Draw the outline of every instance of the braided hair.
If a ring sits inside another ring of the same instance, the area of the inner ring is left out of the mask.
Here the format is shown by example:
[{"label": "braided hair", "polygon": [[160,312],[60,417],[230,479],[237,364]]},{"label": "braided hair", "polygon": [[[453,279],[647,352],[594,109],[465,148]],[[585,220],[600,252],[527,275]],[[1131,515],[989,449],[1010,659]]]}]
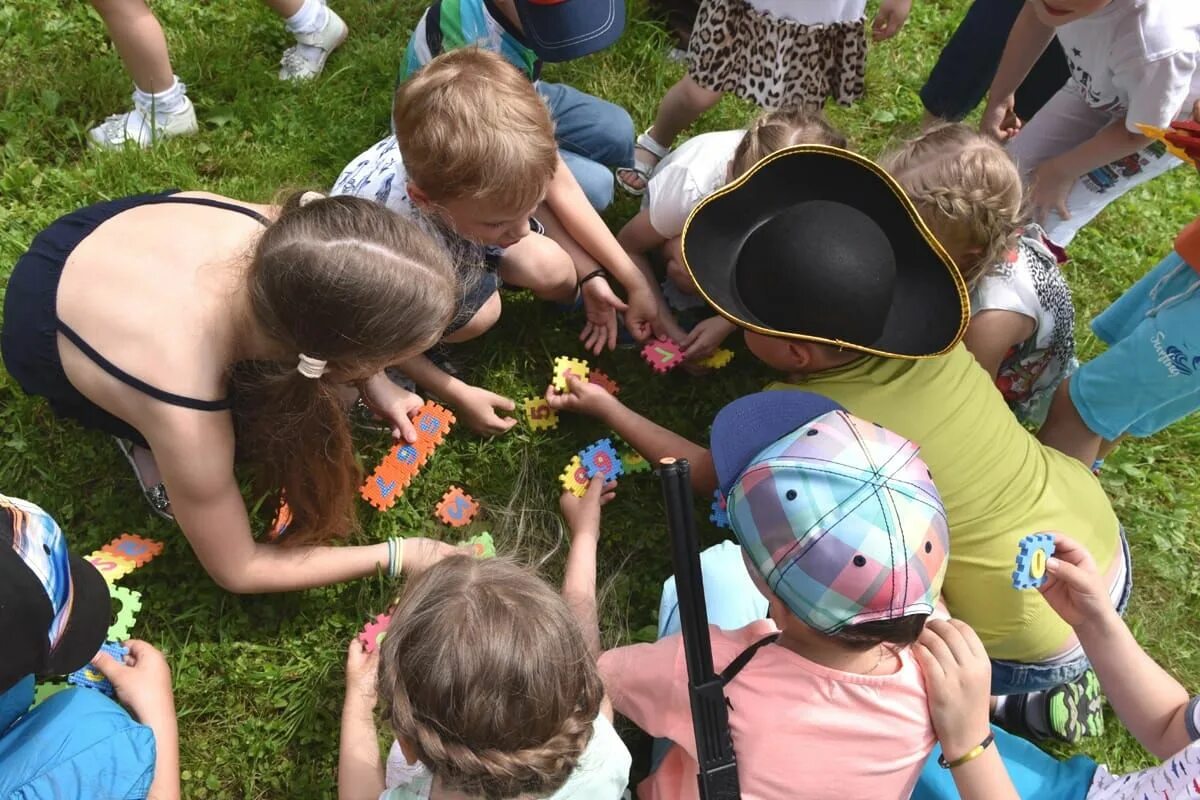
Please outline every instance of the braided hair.
[{"label": "braided hair", "polygon": [[822,144],[842,148],[847,146],[846,137],[830,123],[823,113],[795,108],[786,108],[761,113],[750,125],[734,153],[731,164],[731,178],[742,175],[764,157],[786,147],[803,144]]},{"label": "braided hair", "polygon": [[445,788],[487,800],[552,795],[569,779],[588,744],[604,693],[599,674],[575,619],[561,597],[531,571],[504,559],[476,560],[464,555],[446,558],[410,582],[394,613],[381,649],[379,695],[395,736],[404,739]]},{"label": "braided hair", "polygon": [[982,277],[1006,262],[1006,256],[1015,248],[1026,220],[1023,189],[1019,172],[1005,151],[991,139],[963,124],[956,123],[936,126],[905,142],[882,157],[879,162],[898,182],[911,199],[924,220],[943,243],[952,241],[979,254],[958,266],[967,285],[972,288]]}]

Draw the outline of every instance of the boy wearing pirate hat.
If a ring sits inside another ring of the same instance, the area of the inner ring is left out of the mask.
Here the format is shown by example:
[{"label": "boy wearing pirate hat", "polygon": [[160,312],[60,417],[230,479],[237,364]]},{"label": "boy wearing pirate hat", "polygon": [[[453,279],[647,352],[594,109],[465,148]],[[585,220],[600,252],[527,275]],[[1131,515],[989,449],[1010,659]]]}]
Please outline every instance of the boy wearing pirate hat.
[{"label": "boy wearing pirate hat", "polygon": [[[960,274],[893,179],[870,160],[838,148],[806,144],[776,152],[696,207],[684,231],[684,262],[705,299],[719,313],[743,329],[748,349],[764,363],[787,376],[787,381],[767,388],[798,388],[828,397],[857,417],[872,421],[919,445],[944,500],[952,542],[943,598],[952,613],[976,629],[993,659],[993,692],[1017,695],[1078,682],[1055,690],[1084,727],[1100,706],[1094,690],[1083,692],[1088,664],[1071,631],[1035,592],[1014,591],[1010,579],[1021,538],[1034,533],[1058,530],[1084,542],[1105,573],[1115,604],[1124,607],[1130,589],[1127,551],[1118,522],[1099,483],[1081,463],[1043,446],[1017,423],[981,368],[960,343],[968,318],[967,294]],[[667,456],[689,458],[696,489],[710,492],[717,484],[710,452],[634,413],[598,387],[569,380],[570,393],[546,395],[553,407],[596,415],[651,461]],[[1078,735],[1078,731],[1055,730],[1059,736]]]},{"label": "boy wearing pirate hat", "polygon": [[[91,563],[68,553],[61,529],[47,513],[34,504],[0,495],[0,636],[4,642],[0,666],[0,797],[143,798],[166,800],[180,797],[177,727],[168,666],[160,653],[143,641],[126,642],[130,652],[122,665],[100,650],[111,620],[110,594],[105,580]],[[60,691],[32,709],[35,677],[68,674],[90,662],[106,676],[129,711],[92,689],[70,688]]]}]

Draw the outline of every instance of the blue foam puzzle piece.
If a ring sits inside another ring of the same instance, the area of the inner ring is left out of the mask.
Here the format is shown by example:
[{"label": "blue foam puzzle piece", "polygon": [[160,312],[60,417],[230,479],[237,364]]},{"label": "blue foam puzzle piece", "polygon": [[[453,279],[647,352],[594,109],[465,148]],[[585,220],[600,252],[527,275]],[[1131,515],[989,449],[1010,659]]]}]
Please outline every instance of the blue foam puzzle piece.
[{"label": "blue foam puzzle piece", "polygon": [[1046,582],[1048,575],[1044,570],[1040,575],[1034,575],[1032,568],[1035,563],[1037,553],[1042,553],[1044,557],[1043,564],[1054,554],[1055,548],[1053,535],[1048,533],[1039,533],[1026,536],[1019,542],[1016,560],[1016,568],[1012,575],[1012,585],[1016,590],[1035,589],[1041,586]]},{"label": "blue foam puzzle piece", "polygon": [[709,518],[711,522],[718,527],[727,529],[732,528],[726,506],[726,502],[719,490],[714,490],[714,499],[711,505],[711,513]]},{"label": "blue foam puzzle piece", "polygon": [[578,455],[589,479],[602,471],[594,463],[596,454],[606,455],[611,467],[605,474],[606,480],[612,480],[624,474],[622,462],[610,439],[604,438],[580,451]]},{"label": "blue foam puzzle piece", "polygon": [[[90,688],[101,692],[109,697],[113,697],[115,693],[113,685],[95,668],[88,664],[72,673],[67,678],[67,683],[83,688]],[[106,642],[101,646],[101,651],[106,653],[116,660],[123,662],[125,656],[129,654],[129,649],[114,642]]]}]

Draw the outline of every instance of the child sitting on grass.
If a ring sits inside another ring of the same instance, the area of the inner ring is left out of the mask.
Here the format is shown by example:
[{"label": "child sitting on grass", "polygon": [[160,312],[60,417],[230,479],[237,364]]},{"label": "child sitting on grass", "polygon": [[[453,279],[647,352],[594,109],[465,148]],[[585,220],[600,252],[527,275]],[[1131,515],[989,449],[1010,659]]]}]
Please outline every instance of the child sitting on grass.
[{"label": "child sitting on grass", "polygon": [[[125,664],[100,651],[112,619],[109,587],[91,563],[68,553],[65,538],[57,523],[41,508],[26,501],[0,496],[0,628],[6,646],[0,669],[0,795],[5,798],[143,798],[171,800],[181,797],[177,727],[170,671],[161,653],[145,642],[129,640]],[[73,687],[60,690],[33,708],[35,677],[67,675],[90,662],[109,680],[127,710],[95,689]]]},{"label": "child sitting on grass", "polygon": [[[372,199],[441,233],[457,263],[463,288],[457,313],[443,341],[460,342],[480,336],[497,322],[502,308],[498,288],[502,283],[530,289],[542,299],[569,304],[581,297],[588,321],[580,338],[593,353],[617,344],[617,311],[624,311],[624,324],[637,339],[647,338],[658,309],[650,286],[588,202],[559,155],[548,108],[526,78],[498,54],[467,47],[438,56],[397,90],[393,121],[396,132],[350,162],[333,185],[332,194]],[[514,401],[451,377],[424,356],[418,356],[401,367],[417,384],[450,404],[473,430],[491,434],[506,432],[517,420],[496,413],[515,409]],[[618,280],[628,292],[628,306],[613,293],[607,278]]]},{"label": "child sitting on grass", "polygon": [[683,347],[688,361],[694,363],[711,355],[736,327],[719,315],[708,316],[689,326],[682,324],[671,311],[683,312],[706,305],[696,295],[696,286],[682,265],[680,241],[689,214],[704,197],[744,173],[761,158],[784,147],[797,144],[823,144],[845,148],[847,139],[819,112],[788,109],[763,113],[745,130],[724,131],[701,134],[688,140],[659,164],[650,177],[641,209],[622,229],[617,238],[633,260],[654,284],[650,255],[660,251],[665,262],[667,279],[662,291],[672,299],[660,302],[658,320],[664,333]]},{"label": "child sitting on grass", "polygon": [[610,206],[614,193],[613,168],[630,167],[633,157],[633,123],[628,112],[620,106],[566,84],[541,80],[543,61],[557,63],[575,60],[608,48],[622,35],[625,23],[625,0],[557,0],[551,4],[534,0],[437,0],[425,11],[413,29],[400,69],[397,84],[407,80],[441,53],[464,47],[477,47],[498,53],[524,74],[549,107],[561,156],[597,212]]},{"label": "child sitting on grass", "polygon": [[[945,570],[949,534],[940,499],[916,445],[874,424],[855,418],[824,397],[801,392],[764,392],[732,402],[715,417],[712,434],[713,462],[739,548],[716,546],[701,559],[715,668],[722,673],[743,798],[799,797],[808,800],[907,800],[934,741],[922,680],[910,647],[933,611]],[[697,763],[682,640],[677,628],[660,616],[660,641],[617,648],[600,656],[600,670],[616,709],[652,735],[670,740],[671,746],[639,791],[640,798],[695,798]],[[751,594],[769,608],[769,617],[745,603]],[[597,479],[583,501],[596,504]]]},{"label": "child sitting on grass", "polygon": [[1018,418],[1038,426],[1044,419],[1055,390],[1070,369],[1074,358],[1074,310],[1070,289],[1038,226],[1024,224],[1023,193],[1019,172],[1004,151],[990,139],[962,124],[937,126],[893,150],[881,159],[881,165],[895,178],[918,209],[924,221],[956,263],[971,293],[971,319],[963,342],[989,374]]},{"label": "child sitting on grass", "polygon": [[[961,623],[930,623],[916,648],[926,679],[934,725],[948,769],[931,756],[912,800],[1010,800],[1145,800],[1150,797],[1177,800],[1200,797],[1200,697],[1193,697],[1143,650],[1109,601],[1107,588],[1086,548],[1062,534],[1055,536],[1055,555],[1047,561],[1048,579],[1039,589],[1048,603],[1075,631],[1117,716],[1145,749],[1164,763],[1129,775],[1115,775],[1083,754],[1061,762],[1023,740],[995,728],[988,730],[987,657],[971,629]],[[995,745],[974,750],[990,736],[995,736]]]},{"label": "child sitting on grass", "polygon": [[[493,800],[539,798],[590,800],[618,800],[627,786],[631,757],[611,724],[612,711],[594,661],[600,646],[592,609],[590,635],[586,638],[567,603],[535,574],[504,559],[477,560],[466,555],[447,558],[407,584],[378,651],[368,654],[357,639],[351,642],[347,662],[347,688],[342,720],[338,783],[340,800]],[[379,700],[395,740],[384,768],[380,763],[374,710]],[[589,579],[577,555],[575,575],[568,569],[563,589]],[[593,544],[589,574],[594,594],[595,564]]]},{"label": "child sitting on grass", "polygon": [[[1036,594],[1011,591],[1011,574],[1020,539],[1031,533],[1059,529],[1081,538],[1096,555],[1116,605],[1128,602],[1129,577],[1119,524],[1099,483],[1082,464],[1038,443],[1015,419],[983,370],[959,342],[967,323],[966,290],[958,273],[897,184],[877,165],[848,151],[799,145],[768,156],[735,184],[718,191],[699,206],[683,236],[684,261],[708,303],[744,330],[747,346],[761,361],[791,377],[774,388],[799,388],[828,397],[858,417],[876,422],[919,445],[943,500],[953,540],[943,597],[952,614],[975,626],[994,660],[993,692],[1015,694],[1054,687],[1082,676],[1088,664],[1070,630]],[[568,379],[568,393],[546,393],[553,408],[595,415],[652,462],[667,456],[688,458],[696,489],[710,493],[718,484],[709,451],[641,417],[599,387]],[[1066,697],[1081,709],[1082,729],[1099,707],[1094,693],[1075,690]],[[1062,737],[1079,736],[1081,731],[1055,730]]]}]

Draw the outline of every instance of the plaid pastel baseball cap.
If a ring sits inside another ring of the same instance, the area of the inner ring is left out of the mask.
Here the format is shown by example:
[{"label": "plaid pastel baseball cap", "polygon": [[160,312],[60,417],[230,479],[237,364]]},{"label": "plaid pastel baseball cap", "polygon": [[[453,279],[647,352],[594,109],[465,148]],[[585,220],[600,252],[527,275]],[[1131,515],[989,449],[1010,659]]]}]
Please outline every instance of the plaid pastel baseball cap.
[{"label": "plaid pastel baseball cap", "polygon": [[100,649],[110,624],[111,602],[108,587],[98,570],[87,561],[68,553],[65,539],[59,526],[43,509],[33,503],[0,495],[0,637],[5,643],[5,655],[0,660],[0,693],[27,675],[60,675],[69,673],[88,663]]},{"label": "plaid pastel baseball cap", "polygon": [[857,418],[827,398],[801,391],[768,391],[741,398],[720,410],[712,427],[711,452],[732,528],[755,570],[795,616],[822,633],[831,634],[851,625],[931,613],[942,586],[948,555],[948,525],[940,497],[916,444],[878,425]]}]

